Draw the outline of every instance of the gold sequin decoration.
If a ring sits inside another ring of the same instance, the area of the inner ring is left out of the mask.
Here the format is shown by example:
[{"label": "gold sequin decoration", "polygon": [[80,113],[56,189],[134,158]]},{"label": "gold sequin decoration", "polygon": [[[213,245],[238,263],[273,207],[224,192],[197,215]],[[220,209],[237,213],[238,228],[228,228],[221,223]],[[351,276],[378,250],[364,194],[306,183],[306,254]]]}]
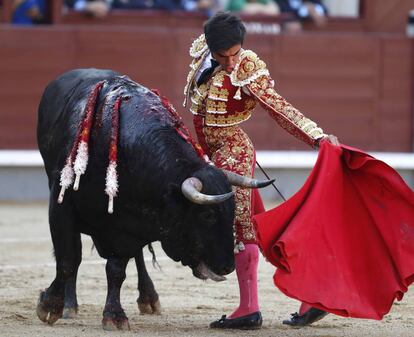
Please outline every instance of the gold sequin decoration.
[{"label": "gold sequin decoration", "polygon": [[324,135],[322,129],[318,127],[314,122],[307,118],[289,103],[273,89],[272,80],[267,76],[261,76],[254,82],[248,85],[248,89],[257,97],[264,107],[269,113],[283,128],[296,137],[312,146],[315,146],[316,140],[320,138]]},{"label": "gold sequin decoration", "polygon": [[190,48],[190,52],[189,50],[190,56],[192,56],[193,58],[197,58],[201,56],[201,54],[205,52],[208,48],[205,38],[205,34],[201,34],[198,38],[194,40]]},{"label": "gold sequin decoration", "polygon": [[224,114],[227,112],[226,107],[226,103],[221,101],[216,101],[209,99],[207,99],[206,110],[208,113],[217,114]]},{"label": "gold sequin decoration", "polygon": [[[226,169],[248,177],[252,177],[254,161],[254,149],[252,143],[246,133],[240,127],[236,126],[220,128],[204,126],[203,131],[206,142],[212,154],[211,159],[217,167]],[[251,189],[236,187],[235,192],[235,201],[236,205],[235,214],[235,220],[236,242],[243,241],[255,241],[255,233],[252,221],[251,206]]]},{"label": "gold sequin decoration", "polygon": [[247,110],[246,111],[238,112],[232,115],[226,115],[206,114],[206,117],[205,124],[209,126],[218,126],[220,127],[231,126],[239,124],[247,120],[251,117],[253,111]]},{"label": "gold sequin decoration", "polygon": [[204,115],[204,109],[202,109],[203,103],[208,93],[208,88],[206,84],[203,84],[198,87],[194,85],[191,96],[191,101],[192,103],[190,109],[191,113],[195,115],[200,115],[198,114]]},{"label": "gold sequin decoration", "polygon": [[255,65],[254,62],[250,61],[248,61],[243,65],[243,69],[247,72],[250,72],[254,70],[255,69]]},{"label": "gold sequin decoration", "polygon": [[227,89],[223,88],[219,88],[213,85],[210,88],[208,98],[214,100],[219,100],[227,102],[228,100],[229,92]]},{"label": "gold sequin decoration", "polygon": [[214,86],[221,87],[223,85],[224,77],[228,75],[227,74],[223,69],[222,71],[218,71],[217,73],[213,75],[212,79],[213,83]]},{"label": "gold sequin decoration", "polygon": [[255,53],[249,50],[242,51],[240,58],[240,63],[236,66],[234,70],[230,75],[233,84],[240,86],[247,84],[253,81],[258,77],[264,72],[268,75],[268,71],[266,65]]}]

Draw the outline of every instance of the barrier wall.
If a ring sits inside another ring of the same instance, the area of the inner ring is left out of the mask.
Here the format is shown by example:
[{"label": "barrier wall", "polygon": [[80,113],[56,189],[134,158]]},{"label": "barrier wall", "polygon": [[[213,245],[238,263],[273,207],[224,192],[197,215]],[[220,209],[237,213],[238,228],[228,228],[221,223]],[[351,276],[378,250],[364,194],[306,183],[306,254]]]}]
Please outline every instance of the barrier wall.
[{"label": "barrier wall", "polygon": [[[275,81],[278,92],[308,116],[316,121],[328,132],[338,135],[342,142],[368,150],[412,152],[413,136],[413,41],[400,34],[352,32],[307,32],[297,35],[249,34],[244,47],[255,50],[267,64]],[[172,17],[163,22],[158,16],[159,24],[156,18],[143,24],[127,25],[102,25],[62,24],[31,27],[0,26],[0,148],[25,149],[36,148],[35,128],[36,124],[36,111],[42,92],[49,81],[66,70],[82,67],[111,68],[118,71],[149,87],[158,89],[173,102],[189,124],[191,118],[189,112],[181,107],[183,89],[190,59],[188,52],[191,41],[201,33],[202,17],[181,18],[179,22]],[[266,113],[259,109],[245,126],[259,150],[307,149],[304,145],[295,140],[270,120]]]}]

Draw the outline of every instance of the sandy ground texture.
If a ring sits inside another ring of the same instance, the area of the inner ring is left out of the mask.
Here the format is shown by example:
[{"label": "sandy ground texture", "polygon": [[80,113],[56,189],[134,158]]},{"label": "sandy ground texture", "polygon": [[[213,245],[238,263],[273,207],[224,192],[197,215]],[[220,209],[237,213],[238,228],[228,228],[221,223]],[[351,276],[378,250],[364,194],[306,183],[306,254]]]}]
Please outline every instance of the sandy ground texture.
[{"label": "sandy ground texture", "polygon": [[238,289],[235,273],[230,274],[226,282],[218,283],[201,281],[193,277],[191,271],[166,257],[158,244],[154,245],[162,270],[154,269],[151,265],[149,252],[145,249],[148,270],[159,294],[162,307],[162,316],[139,315],[136,303],[137,292],[136,287],[137,273],[132,260],[128,267],[127,277],[122,289],[122,304],[130,320],[131,332],[107,332],[102,330],[101,325],[102,312],[106,294],[106,280],[104,270],[104,261],[92,250],[90,238],[83,235],[83,262],[79,271],[78,296],[80,311],[76,319],[60,320],[53,326],[46,325],[37,318],[35,311],[39,291],[49,285],[54,276],[55,265],[52,253],[52,246],[49,234],[46,204],[38,204],[0,204],[0,336],[7,336],[138,336],[166,336],[170,337],[187,336],[285,336],[308,336],[331,337],[348,336],[409,337],[414,336],[414,290],[409,291],[401,302],[395,304],[389,314],[381,321],[350,319],[330,315],[313,326],[300,329],[293,329],[282,325],[281,321],[297,309],[297,301],[287,298],[274,287],[271,279],[275,269],[262,258],[259,267],[259,293],[262,313],[264,318],[263,329],[256,331],[216,331],[208,328],[209,322],[231,312],[238,302]]}]

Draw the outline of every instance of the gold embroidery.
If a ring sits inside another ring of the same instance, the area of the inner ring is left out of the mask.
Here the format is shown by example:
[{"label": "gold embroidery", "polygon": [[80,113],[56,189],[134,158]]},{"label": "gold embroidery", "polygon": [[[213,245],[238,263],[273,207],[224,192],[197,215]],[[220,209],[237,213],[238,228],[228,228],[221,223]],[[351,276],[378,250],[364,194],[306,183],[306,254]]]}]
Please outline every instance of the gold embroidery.
[{"label": "gold embroidery", "polygon": [[316,140],[324,136],[324,134],[321,128],[317,127],[316,123],[307,118],[296,109],[274,90],[272,80],[267,76],[263,76],[247,86],[250,91],[255,95],[264,106],[264,107],[269,113],[283,128],[296,137],[312,146],[316,144]]},{"label": "gold embroidery", "polygon": [[253,110],[256,106],[256,101],[252,98],[246,98],[244,102],[244,106],[245,110]]},{"label": "gold embroidery", "polygon": [[249,60],[248,62],[247,60],[243,66],[243,70],[248,73],[253,71],[255,68],[255,63]]},{"label": "gold embroidery", "polygon": [[200,87],[195,86],[192,91],[190,112],[195,115],[205,115],[199,110],[202,110],[203,103],[206,97],[208,92],[207,88],[208,88],[206,84],[203,84],[199,86]]},{"label": "gold embroidery", "polygon": [[251,83],[261,76],[265,75],[269,75],[266,65],[255,53],[249,50],[246,50],[241,53],[239,62],[234,69],[230,75],[231,83],[236,86],[240,87]]},{"label": "gold embroidery", "polygon": [[198,105],[193,103],[190,108],[190,112],[195,115],[198,115],[199,114],[198,111],[199,110]]},{"label": "gold embroidery", "polygon": [[209,99],[207,99],[207,102],[206,109],[208,113],[217,114],[224,114],[227,112],[226,107],[226,103],[221,101],[216,101]]},{"label": "gold embroidery", "polygon": [[204,48],[201,47],[203,39],[204,39],[204,34],[198,38],[198,39],[194,41],[192,46],[190,49],[190,55],[194,57],[190,65],[190,70],[187,76],[187,80],[186,84],[184,88],[184,93],[185,97],[184,99],[183,106],[186,106],[187,104],[191,89],[194,87],[194,78],[196,74],[202,63],[208,54],[208,49],[206,43]]},{"label": "gold embroidery", "polygon": [[236,112],[235,114],[231,115],[227,115],[209,114],[211,113],[206,114],[205,124],[209,126],[220,126],[222,127],[236,125],[241,123],[247,120],[251,117],[252,113],[252,111],[250,110],[246,110],[241,112]]},{"label": "gold embroidery", "polygon": [[219,87],[221,87],[223,85],[224,77],[228,74],[224,70],[217,72],[213,77],[213,85]]},{"label": "gold embroidery", "polygon": [[197,88],[196,86],[196,90],[199,96],[205,98],[207,94],[207,90],[208,88],[207,84],[202,84]]},{"label": "gold embroidery", "polygon": [[187,90],[189,90],[192,83],[191,83],[194,77],[196,72],[200,66],[202,61],[203,61],[203,58],[198,58],[200,59],[195,59],[191,62],[190,66],[190,70],[187,76],[187,81],[186,85],[184,89],[184,93],[185,95],[187,94]]},{"label": "gold embroidery", "polygon": [[201,34],[198,38],[194,40],[191,47],[189,52],[191,57],[196,58],[200,57],[208,48],[205,38],[205,34]]},{"label": "gold embroidery", "polygon": [[[251,177],[252,175],[254,163],[254,149],[250,140],[244,131],[237,126],[232,126],[223,128],[209,127],[204,127],[203,131],[207,145],[211,151],[212,155],[211,158],[217,167],[224,168],[233,172],[246,176]],[[235,222],[236,242],[243,241],[255,241],[255,233],[252,222],[251,205],[251,189],[237,187],[235,190],[235,201],[236,205],[235,214]]]},{"label": "gold embroidery", "polygon": [[213,85],[210,88],[209,94],[208,98],[214,100],[228,101],[229,92],[227,89],[223,88],[221,88],[221,89]]},{"label": "gold embroidery", "polygon": [[194,95],[192,96],[191,97],[191,102],[196,105],[198,105],[199,101],[199,98],[195,97],[195,95]]}]

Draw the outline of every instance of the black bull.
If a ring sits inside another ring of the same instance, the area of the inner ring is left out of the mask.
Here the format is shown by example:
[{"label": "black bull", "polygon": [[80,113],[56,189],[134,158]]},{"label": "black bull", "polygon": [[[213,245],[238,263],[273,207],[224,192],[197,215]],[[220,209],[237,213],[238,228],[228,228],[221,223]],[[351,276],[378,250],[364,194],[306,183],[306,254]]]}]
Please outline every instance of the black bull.
[{"label": "black bull", "polygon": [[[142,247],[154,241],[160,241],[163,249],[170,258],[190,267],[197,278],[221,280],[222,276],[234,270],[233,237],[234,203],[230,182],[234,185],[254,187],[261,187],[269,184],[241,178],[222,171],[200,159],[193,147],[177,133],[175,120],[156,94],[129,79],[109,70],[81,69],[65,73],[49,84],[44,93],[39,106],[37,135],[39,148],[44,161],[50,189],[49,220],[56,261],[56,276],[50,286],[41,293],[36,313],[41,320],[52,324],[62,316],[66,289],[69,283],[73,288],[81,258],[81,232],[90,235],[100,256],[107,259],[106,269],[108,289],[103,322],[105,328],[123,329],[128,327],[128,320],[120,304],[120,289],[125,277],[125,269],[130,258],[142,256]],[[103,83],[92,108],[94,113],[90,134],[87,170],[82,175],[78,191],[66,190],[63,202],[58,202],[61,189],[61,172],[79,134],[78,129],[83,122],[88,100],[97,83]],[[104,191],[110,143],[113,138],[113,110],[116,100],[120,101],[117,153],[117,169],[119,190],[114,202],[113,215],[107,212],[108,198]]]},{"label": "black bull", "polygon": [[[64,74],[48,85],[44,93],[39,107],[38,126],[38,143],[48,177],[50,193],[49,208],[49,220],[56,261],[56,276],[50,286],[41,294],[37,310],[39,318],[52,324],[62,316],[65,285],[68,279],[76,274],[81,258],[81,233],[90,234],[100,256],[108,260],[106,268],[108,283],[108,294],[103,318],[118,326],[124,324],[126,318],[119,301],[119,290],[125,277],[125,268],[129,259],[138,255],[144,245],[158,240],[169,257],[191,268],[195,277],[204,278],[228,274],[234,269],[233,236],[234,201],[232,197],[222,202],[210,204],[198,204],[187,199],[180,190],[186,178],[195,177],[202,182],[202,193],[210,195],[221,195],[231,192],[231,186],[224,174],[198,157],[192,146],[179,136],[167,111],[157,95],[132,81],[111,71],[91,70],[75,70]],[[96,114],[89,142],[89,162],[78,191],[67,190],[62,203],[57,202],[60,189],[60,173],[70,152],[80,124],[88,95],[96,84],[105,80],[95,107]],[[119,194],[115,199],[113,215],[107,212],[108,197],[104,192],[111,128],[111,105],[115,97],[125,97],[120,108],[118,154]]]},{"label": "black bull", "polygon": [[[106,269],[108,284],[108,290],[104,313],[103,326],[109,329],[124,329],[129,327],[127,318],[120,304],[120,289],[125,277],[125,271],[129,258],[135,257],[142,287],[152,306],[157,299],[157,295],[146,271],[142,256],[142,247],[154,241],[160,241],[163,249],[169,257],[191,268],[195,276],[202,279],[223,280],[223,276],[234,270],[233,237],[234,203],[230,184],[249,187],[260,187],[270,184],[237,176],[220,170],[200,159],[193,147],[176,132],[177,122],[155,93],[129,79],[109,70],[79,69],[64,74],[49,84],[42,97],[39,107],[37,136],[39,148],[44,161],[50,189],[49,220],[56,262],[56,277],[48,288],[41,293],[37,309],[38,317],[51,325],[62,316],[64,304],[75,305],[74,289],[77,271],[81,261],[81,232],[90,235],[100,255],[107,260]],[[63,200],[58,201],[61,190],[61,172],[78,136],[78,131],[83,122],[89,96],[98,83],[103,83],[93,105],[94,114],[90,132],[88,163],[78,191],[67,190]],[[119,189],[114,205],[114,214],[107,214],[108,196],[104,194],[110,143],[113,138],[113,108],[117,100],[122,102],[119,112],[117,171],[119,179]]]}]

